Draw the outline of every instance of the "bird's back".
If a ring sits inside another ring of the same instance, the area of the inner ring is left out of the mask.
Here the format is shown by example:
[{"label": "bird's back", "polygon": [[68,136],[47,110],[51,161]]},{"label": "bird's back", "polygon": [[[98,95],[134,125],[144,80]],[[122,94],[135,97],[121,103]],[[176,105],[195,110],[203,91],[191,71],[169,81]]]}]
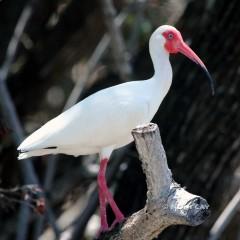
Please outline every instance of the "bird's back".
[{"label": "bird's back", "polygon": [[144,89],[144,81],[130,82],[105,89],[94,94],[85,99],[47,123],[27,138],[17,149],[23,152],[36,151],[39,156],[39,150],[45,150],[46,153],[63,153],[77,155],[96,153],[100,151],[101,148],[112,145],[116,147],[127,144],[132,141],[131,130],[137,125],[148,121],[148,114],[149,108],[148,97],[139,96],[139,90],[141,93]]}]

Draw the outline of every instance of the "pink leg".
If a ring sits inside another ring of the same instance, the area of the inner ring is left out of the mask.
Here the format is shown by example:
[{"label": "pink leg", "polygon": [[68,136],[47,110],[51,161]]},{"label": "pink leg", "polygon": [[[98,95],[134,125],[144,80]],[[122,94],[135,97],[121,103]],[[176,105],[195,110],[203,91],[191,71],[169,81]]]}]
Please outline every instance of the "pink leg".
[{"label": "pink leg", "polygon": [[111,192],[108,190],[107,189],[106,195],[107,195],[106,197],[108,201],[108,202],[112,209],[115,215],[117,221],[120,222],[124,219],[124,216],[118,207],[112,196]]},{"label": "pink leg", "polygon": [[100,232],[103,232],[108,230],[109,228],[107,220],[106,207],[107,203],[106,198],[102,189],[101,186],[102,179],[105,174],[104,168],[101,167],[101,162],[100,164],[100,168],[98,176],[98,184],[99,188],[98,191],[99,195],[100,211],[100,215],[101,223]]},{"label": "pink leg", "polygon": [[[105,158],[100,161],[100,168],[98,178],[99,192],[100,206],[101,220],[103,217],[101,216],[105,213],[102,211],[101,213],[101,198],[104,197],[106,202],[104,203],[109,203],[114,213],[116,218],[113,223],[112,226],[112,228],[115,224],[120,222],[123,221],[124,217],[124,216],[119,209],[112,196],[111,192],[108,190],[106,181],[105,176],[108,159]],[[104,207],[106,213],[106,204]],[[101,228],[103,227],[102,224],[102,219],[101,222]]]},{"label": "pink leg", "polygon": [[100,209],[100,213],[101,223],[100,232],[103,232],[108,230],[109,228],[107,220],[106,207],[106,199],[104,195],[103,194],[99,188],[99,195]]}]

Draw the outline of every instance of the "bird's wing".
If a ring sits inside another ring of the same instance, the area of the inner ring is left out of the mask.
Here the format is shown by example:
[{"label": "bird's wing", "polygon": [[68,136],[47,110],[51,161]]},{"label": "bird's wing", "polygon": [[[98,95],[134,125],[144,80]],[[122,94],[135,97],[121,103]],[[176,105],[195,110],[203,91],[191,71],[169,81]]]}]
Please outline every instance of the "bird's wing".
[{"label": "bird's wing", "polygon": [[139,91],[144,89],[138,89],[138,84],[131,84],[127,83],[106,89],[98,92],[85,99],[47,123],[31,135],[19,146],[18,150],[25,151],[30,151],[43,148],[59,147],[64,148],[68,146],[91,147],[101,148],[122,139],[130,134],[132,128],[147,121],[148,111],[148,102],[143,96],[139,97]]}]

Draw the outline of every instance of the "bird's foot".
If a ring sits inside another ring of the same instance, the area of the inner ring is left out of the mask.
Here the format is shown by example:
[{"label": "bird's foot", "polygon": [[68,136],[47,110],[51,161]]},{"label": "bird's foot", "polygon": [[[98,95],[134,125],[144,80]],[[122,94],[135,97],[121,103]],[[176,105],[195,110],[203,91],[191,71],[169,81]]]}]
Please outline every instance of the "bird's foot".
[{"label": "bird's foot", "polygon": [[99,238],[101,234],[102,234],[109,231],[111,228],[108,227],[108,225],[104,226],[105,225],[101,225],[100,229],[99,229],[97,234],[97,238]]},{"label": "bird's foot", "polygon": [[118,224],[122,223],[125,219],[124,215],[119,211],[116,215],[115,213],[115,219],[109,228],[105,215],[106,216],[105,214],[104,218],[101,214],[101,226],[98,232],[98,236],[97,234],[98,238],[101,234],[102,233],[110,231]]},{"label": "bird's foot", "polygon": [[123,215],[121,216],[116,217],[112,224],[111,225],[109,229],[110,230],[111,230],[118,224],[122,223],[124,220],[125,219]]},{"label": "bird's foot", "polygon": [[99,229],[96,238],[97,236],[97,240],[101,235],[102,234],[103,234],[107,232],[112,230],[112,228],[113,230],[115,226],[121,223],[125,220],[124,216],[116,218],[115,219],[111,225],[110,227],[107,225],[101,225],[100,229]]}]

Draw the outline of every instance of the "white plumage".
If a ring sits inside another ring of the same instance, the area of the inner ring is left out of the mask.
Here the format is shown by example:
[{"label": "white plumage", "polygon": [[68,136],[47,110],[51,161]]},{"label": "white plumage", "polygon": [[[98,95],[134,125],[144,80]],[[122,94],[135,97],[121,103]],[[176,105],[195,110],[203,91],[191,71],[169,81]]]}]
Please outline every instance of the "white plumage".
[{"label": "white plumage", "polygon": [[210,80],[213,93],[214,89],[212,80],[204,64],[196,54],[185,44],[179,31],[171,26],[165,25],[158,28],[152,35],[149,42],[149,49],[154,68],[154,76],[148,80],[128,82],[102,90],[88,97],[55,118],[48,122],[22,142],[18,149],[20,152],[19,159],[24,159],[28,157],[41,155],[62,153],[76,156],[95,153],[100,153],[100,157],[104,157],[109,158],[114,149],[124,146],[132,141],[131,130],[138,125],[149,122],[153,117],[169,89],[172,81],[172,69],[169,60],[169,53],[176,53],[180,52],[201,66],[206,73]]},{"label": "white plumage", "polygon": [[164,39],[161,34],[165,27],[163,26],[155,31],[152,36],[150,42],[150,51],[155,69],[155,73],[153,77],[148,80],[128,82],[102,90],[88,97],[53,119],[48,122],[23,141],[18,148],[20,152],[19,159],[24,159],[33,156],[62,153],[76,156],[81,155],[97,153],[105,157],[109,157],[112,151],[133,141],[131,130],[138,125],[151,121],[159,106],[168,91],[171,84],[172,75],[172,71],[169,59],[169,55],[163,47]]},{"label": "white plumage", "polygon": [[[155,100],[155,88],[150,86],[151,84],[147,81],[130,82],[119,85],[115,87],[105,89],[94,94],[85,99],[47,123],[27,138],[18,148],[22,152],[19,156],[19,160],[27,157],[52,153],[62,153],[74,155],[82,155],[86,154],[99,153],[106,148],[110,148],[114,149],[126,145],[132,141],[131,130],[138,125],[149,122],[157,111],[157,107],[160,103],[161,99],[159,98],[158,104],[154,104]],[[146,91],[149,87],[153,91]]]},{"label": "white plumage", "polygon": [[47,123],[22,142],[18,149],[20,152],[18,159],[24,159],[33,156],[62,153],[76,156],[88,154],[99,153],[100,157],[100,165],[98,179],[101,225],[100,232],[109,230],[107,218],[106,207],[109,204],[113,211],[115,218],[111,229],[115,224],[123,221],[124,216],[113,199],[112,195],[108,189],[105,177],[106,167],[111,154],[114,149],[121,147],[133,141],[131,133],[132,129],[137,126],[148,122],[152,119],[169,89],[172,81],[172,69],[169,60],[169,53],[176,53],[181,52],[203,68],[209,78],[213,90],[213,82],[204,64],[199,58],[184,42],[179,32],[173,27],[165,25],[158,28],[152,35],[149,42],[149,48],[154,67],[154,76],[148,80],[129,82],[105,89],[90,96],[85,99]]}]

